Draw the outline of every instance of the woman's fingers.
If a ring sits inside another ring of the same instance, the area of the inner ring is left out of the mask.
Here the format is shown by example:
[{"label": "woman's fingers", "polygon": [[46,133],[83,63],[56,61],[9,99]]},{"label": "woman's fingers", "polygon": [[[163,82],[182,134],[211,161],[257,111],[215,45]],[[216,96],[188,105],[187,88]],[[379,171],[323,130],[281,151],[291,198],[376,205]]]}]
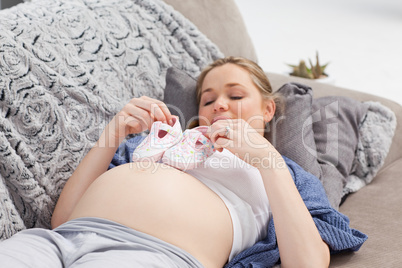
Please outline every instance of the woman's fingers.
[{"label": "woman's fingers", "polygon": [[161,101],[145,96],[143,96],[139,98],[135,98],[130,101],[131,104],[148,112],[149,113],[149,117],[154,121],[160,121],[165,122],[171,124],[172,122],[172,116],[169,110],[166,105],[166,104]]},{"label": "woman's fingers", "polygon": [[125,105],[121,111],[114,117],[107,127],[110,137],[113,137],[120,142],[128,135],[142,132],[151,129],[152,124],[156,121],[168,122],[172,122],[172,116],[166,105],[162,102],[148,97],[132,98],[129,103]]},{"label": "woman's fingers", "polygon": [[124,111],[126,115],[127,115],[125,119],[127,124],[131,121],[127,119],[131,119],[133,121],[130,125],[130,126],[136,123],[137,123],[141,124],[142,128],[143,131],[151,128],[151,127],[155,120],[155,116],[148,111],[142,108],[137,106],[131,102],[125,106]]},{"label": "woman's fingers", "polygon": [[[231,122],[226,122],[228,120],[225,120],[225,122],[221,122],[217,122],[210,126],[210,130],[207,134],[209,139],[211,140],[214,145],[215,148],[218,149],[233,146],[233,137],[235,125],[233,121]],[[221,151],[223,150],[219,150],[217,151]]]},{"label": "woman's fingers", "polygon": [[134,115],[136,116],[131,115],[127,115],[125,119],[125,124],[132,129],[128,130],[129,133],[126,134],[137,133],[139,133],[149,129],[151,128],[152,122],[150,123],[149,121],[145,120],[143,116]]},{"label": "woman's fingers", "polygon": [[214,143],[220,138],[228,140],[229,139],[233,139],[233,134],[236,128],[237,129],[238,129],[237,122],[239,120],[224,120],[216,122],[210,126],[209,136],[210,140]]},{"label": "woman's fingers", "polygon": [[210,131],[208,132],[208,136],[214,145],[218,148],[222,147],[223,148],[240,147],[252,149],[257,149],[262,147],[260,146],[265,146],[266,139],[253,128],[246,122],[241,119],[235,119],[233,120],[221,120],[216,122],[210,126]]}]

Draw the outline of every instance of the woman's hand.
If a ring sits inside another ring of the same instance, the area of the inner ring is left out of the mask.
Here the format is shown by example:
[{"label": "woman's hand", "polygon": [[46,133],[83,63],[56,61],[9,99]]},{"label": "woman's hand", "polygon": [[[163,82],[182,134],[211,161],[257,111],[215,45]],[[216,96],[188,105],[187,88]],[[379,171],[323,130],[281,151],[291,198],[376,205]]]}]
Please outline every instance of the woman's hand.
[{"label": "woman's hand", "polygon": [[105,129],[108,133],[109,141],[117,141],[119,144],[127,135],[139,133],[150,129],[152,125],[155,121],[161,121],[172,125],[172,115],[164,102],[145,96],[141,96],[143,97],[131,99],[129,103],[125,105],[121,111],[117,113]]},{"label": "woman's hand", "polygon": [[222,151],[224,147],[244,161],[258,168],[263,167],[267,167],[272,165],[272,160],[280,155],[267,139],[259,133],[245,121],[242,119],[235,119],[231,120],[227,119],[228,120],[220,120],[212,124],[207,134],[217,150]]}]

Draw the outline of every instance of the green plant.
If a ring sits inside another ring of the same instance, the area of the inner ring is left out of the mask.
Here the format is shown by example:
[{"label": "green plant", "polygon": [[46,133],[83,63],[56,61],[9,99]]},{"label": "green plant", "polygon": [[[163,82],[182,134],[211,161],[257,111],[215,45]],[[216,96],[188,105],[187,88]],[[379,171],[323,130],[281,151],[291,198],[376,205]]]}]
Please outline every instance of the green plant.
[{"label": "green plant", "polygon": [[309,58],[310,69],[309,66],[308,68],[304,60],[300,60],[299,65],[294,65],[288,64],[292,69],[293,67],[293,72],[289,75],[296,76],[311,79],[316,79],[325,77],[329,76],[325,73],[325,69],[329,63],[327,63],[324,65],[320,65],[318,52],[316,52],[316,62],[314,66],[312,62]]}]

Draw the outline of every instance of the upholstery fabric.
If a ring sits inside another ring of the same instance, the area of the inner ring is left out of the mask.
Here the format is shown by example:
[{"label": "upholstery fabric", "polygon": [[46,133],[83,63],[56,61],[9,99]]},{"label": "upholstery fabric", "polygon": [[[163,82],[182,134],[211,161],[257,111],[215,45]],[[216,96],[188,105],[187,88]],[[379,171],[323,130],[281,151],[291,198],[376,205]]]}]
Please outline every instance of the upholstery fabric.
[{"label": "upholstery fabric", "polygon": [[401,251],[399,246],[402,240],[401,224],[402,220],[401,205],[401,194],[402,184],[401,175],[402,158],[383,168],[371,183],[349,196],[340,208],[340,212],[349,216],[352,227],[358,229],[368,235],[369,238],[356,255],[350,252],[331,256],[331,268],[350,267],[356,268],[377,267],[399,267],[402,262],[402,258]]},{"label": "upholstery fabric", "polygon": [[[241,56],[252,60],[256,62],[258,61],[256,53],[252,42],[247,30],[241,14],[234,0],[216,0],[212,1],[208,0],[199,0],[195,1],[181,0],[164,0],[167,4],[171,5],[177,10],[183,14],[198,27],[198,29],[202,32],[212,41],[218,46],[225,56]],[[218,17],[220,23],[216,23]]]}]

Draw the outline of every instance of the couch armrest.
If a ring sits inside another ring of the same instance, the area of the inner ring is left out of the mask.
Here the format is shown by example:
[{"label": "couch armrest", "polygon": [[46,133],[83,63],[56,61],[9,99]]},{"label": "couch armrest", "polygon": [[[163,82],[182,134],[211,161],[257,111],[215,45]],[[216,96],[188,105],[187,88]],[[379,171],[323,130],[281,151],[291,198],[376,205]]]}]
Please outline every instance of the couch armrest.
[{"label": "couch armrest", "polygon": [[280,88],[284,84],[290,82],[297,82],[311,86],[313,90],[314,98],[317,98],[325,96],[343,96],[352,98],[361,101],[376,101],[391,109],[395,113],[397,120],[397,125],[391,147],[382,169],[384,169],[392,163],[402,157],[402,106],[391,100],[370,94],[353,90],[346,89],[344,88],[318,82],[308,79],[272,73],[267,73],[274,91]]},{"label": "couch armrest", "polygon": [[368,239],[357,253],[349,252],[331,256],[331,268],[344,268],[351,267],[355,268],[378,267],[399,267],[402,262],[402,256],[400,253],[400,242],[402,239],[402,229],[400,224],[402,220],[402,213],[398,212],[402,203],[402,196],[399,189],[402,189],[402,181],[400,178],[400,173],[402,162],[401,158],[379,172],[374,181],[357,192],[350,195],[339,210],[350,218],[351,227],[359,230],[368,235]]}]

